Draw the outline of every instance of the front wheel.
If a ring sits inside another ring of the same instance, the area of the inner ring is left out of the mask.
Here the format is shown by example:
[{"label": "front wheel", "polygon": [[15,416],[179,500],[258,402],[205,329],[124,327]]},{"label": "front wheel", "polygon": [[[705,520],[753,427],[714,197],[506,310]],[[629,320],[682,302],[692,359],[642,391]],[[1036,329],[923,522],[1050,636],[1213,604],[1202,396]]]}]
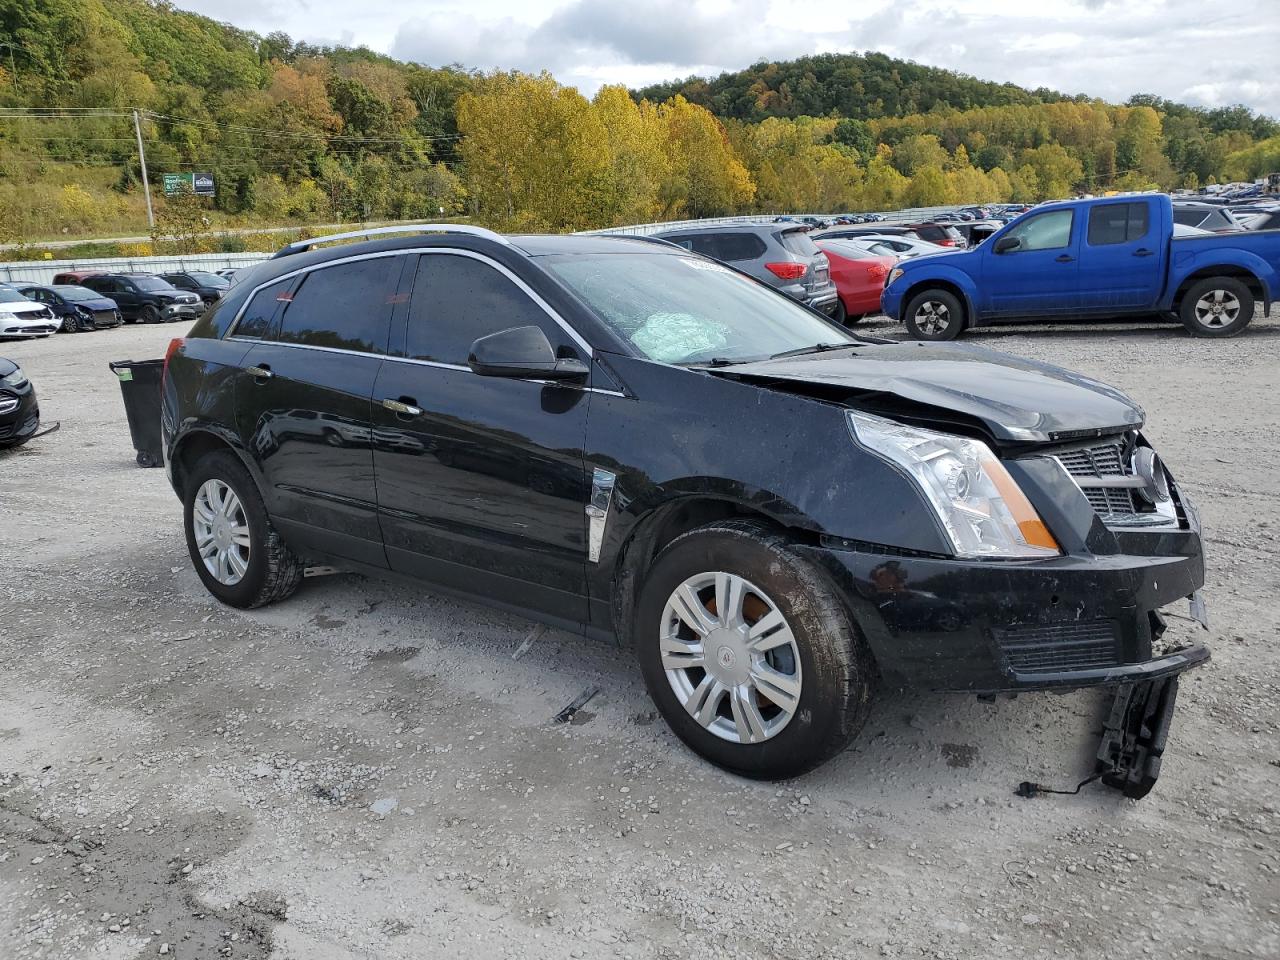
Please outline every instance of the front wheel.
[{"label": "front wheel", "polygon": [[64,333],[73,333],[80,332],[81,328],[77,320],[77,315],[73,313],[64,316],[59,328],[59,332]]},{"label": "front wheel", "polygon": [[869,651],[826,575],[798,553],[789,539],[753,521],[725,521],[696,529],[674,540],[660,554],[641,588],[633,637],[646,685],[654,702],[674,732],[695,752],[729,771],[756,779],[782,779],[799,775],[838,754],[855,737],[865,721],[871,701],[874,667]]},{"label": "front wheel", "polygon": [[184,525],[189,552],[197,573],[209,592],[224,603],[241,608],[254,608],[286,598],[296,589],[302,578],[304,564],[289,548],[271,522],[254,480],[235,454],[226,450],[210,453],[199,461],[189,475],[184,496]]},{"label": "front wheel", "polygon": [[954,339],[961,333],[965,325],[964,307],[955,295],[943,289],[929,289],[914,296],[908,303],[905,313],[905,326],[913,339],[929,341],[946,341]]},{"label": "front wheel", "polygon": [[148,324],[158,323],[162,320],[158,308],[151,304],[143,305],[140,315],[141,322]]},{"label": "front wheel", "polygon": [[1211,338],[1223,338],[1237,335],[1251,322],[1254,312],[1254,296],[1244,283],[1232,277],[1215,277],[1198,282],[1188,290],[1181,301],[1179,317],[1186,328],[1195,336]]}]

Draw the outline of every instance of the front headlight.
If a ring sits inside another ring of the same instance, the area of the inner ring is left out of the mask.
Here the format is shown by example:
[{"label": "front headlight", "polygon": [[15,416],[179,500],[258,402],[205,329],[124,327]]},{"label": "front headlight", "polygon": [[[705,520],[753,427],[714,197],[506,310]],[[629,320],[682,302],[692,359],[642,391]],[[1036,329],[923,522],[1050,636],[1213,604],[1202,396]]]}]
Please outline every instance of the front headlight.
[{"label": "front headlight", "polygon": [[890,285],[903,275],[903,269],[895,267],[889,274],[886,282],[886,286]]},{"label": "front headlight", "polygon": [[913,479],[928,499],[948,536],[957,557],[978,558],[1041,558],[1060,555],[1061,548],[1023,492],[984,442],[916,427],[855,411],[849,411],[849,423],[858,442],[904,470]]},{"label": "front headlight", "polygon": [[[0,378],[0,385],[15,388],[20,388],[26,384],[27,380],[20,366],[6,376]],[[3,319],[3,315],[0,315],[0,319]]]}]

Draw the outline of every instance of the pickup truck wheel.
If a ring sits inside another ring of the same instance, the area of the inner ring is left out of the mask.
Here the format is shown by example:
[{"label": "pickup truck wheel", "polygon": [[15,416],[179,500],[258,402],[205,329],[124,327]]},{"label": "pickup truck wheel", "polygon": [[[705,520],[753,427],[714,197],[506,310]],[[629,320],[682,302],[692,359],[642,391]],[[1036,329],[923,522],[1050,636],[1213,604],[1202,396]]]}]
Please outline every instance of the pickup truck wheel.
[{"label": "pickup truck wheel", "polygon": [[955,339],[962,331],[965,325],[964,306],[951,292],[939,289],[929,289],[914,296],[908,303],[905,313],[905,326],[913,339],[929,341],[945,341]]},{"label": "pickup truck wheel", "polygon": [[304,564],[289,548],[271,522],[254,480],[234,453],[216,450],[202,458],[190,473],[183,496],[186,539],[193,564],[205,587],[220,601],[239,608],[255,608],[292,595],[302,578]]},{"label": "pickup truck wheel", "polygon": [[656,559],[641,589],[633,637],[646,685],[654,702],[676,735],[707,760],[735,773],[759,780],[795,777],[837,755],[858,734],[869,712],[875,672],[870,652],[825,573],[799,554],[791,540],[758,523],[735,519],[704,526],[676,538]]},{"label": "pickup truck wheel", "polygon": [[1254,312],[1254,298],[1248,287],[1237,279],[1230,277],[1215,277],[1196,282],[1185,294],[1180,305],[1180,318],[1183,324],[1193,335],[1201,337],[1229,337],[1239,334],[1251,322]]}]

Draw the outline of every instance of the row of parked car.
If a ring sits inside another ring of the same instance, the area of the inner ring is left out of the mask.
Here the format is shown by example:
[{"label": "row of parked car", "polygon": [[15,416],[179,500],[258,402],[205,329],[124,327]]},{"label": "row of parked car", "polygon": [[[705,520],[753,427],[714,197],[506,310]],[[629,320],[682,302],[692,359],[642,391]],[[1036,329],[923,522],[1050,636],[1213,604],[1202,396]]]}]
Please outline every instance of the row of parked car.
[{"label": "row of parked car", "polygon": [[0,338],[46,337],[56,332],[71,333],[113,328],[124,323],[155,323],[193,320],[218,301],[230,286],[232,270],[216,271],[181,271],[155,275],[143,273],[109,273],[93,271],[70,271],[57,274],[49,284],[20,283],[0,283]]}]

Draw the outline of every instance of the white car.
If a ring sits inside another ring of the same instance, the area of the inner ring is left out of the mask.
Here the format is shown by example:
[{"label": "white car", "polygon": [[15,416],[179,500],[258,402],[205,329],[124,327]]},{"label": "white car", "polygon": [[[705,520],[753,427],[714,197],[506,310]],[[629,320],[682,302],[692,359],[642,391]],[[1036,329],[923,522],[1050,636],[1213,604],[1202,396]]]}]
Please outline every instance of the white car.
[{"label": "white car", "polygon": [[47,337],[59,329],[59,323],[48,306],[25,297],[14,288],[6,284],[0,283],[0,338]]},{"label": "white car", "polygon": [[895,235],[866,235],[850,238],[843,238],[841,242],[855,245],[864,250],[875,255],[892,256],[904,259],[930,254],[958,252],[959,248],[943,246],[919,239]]}]

